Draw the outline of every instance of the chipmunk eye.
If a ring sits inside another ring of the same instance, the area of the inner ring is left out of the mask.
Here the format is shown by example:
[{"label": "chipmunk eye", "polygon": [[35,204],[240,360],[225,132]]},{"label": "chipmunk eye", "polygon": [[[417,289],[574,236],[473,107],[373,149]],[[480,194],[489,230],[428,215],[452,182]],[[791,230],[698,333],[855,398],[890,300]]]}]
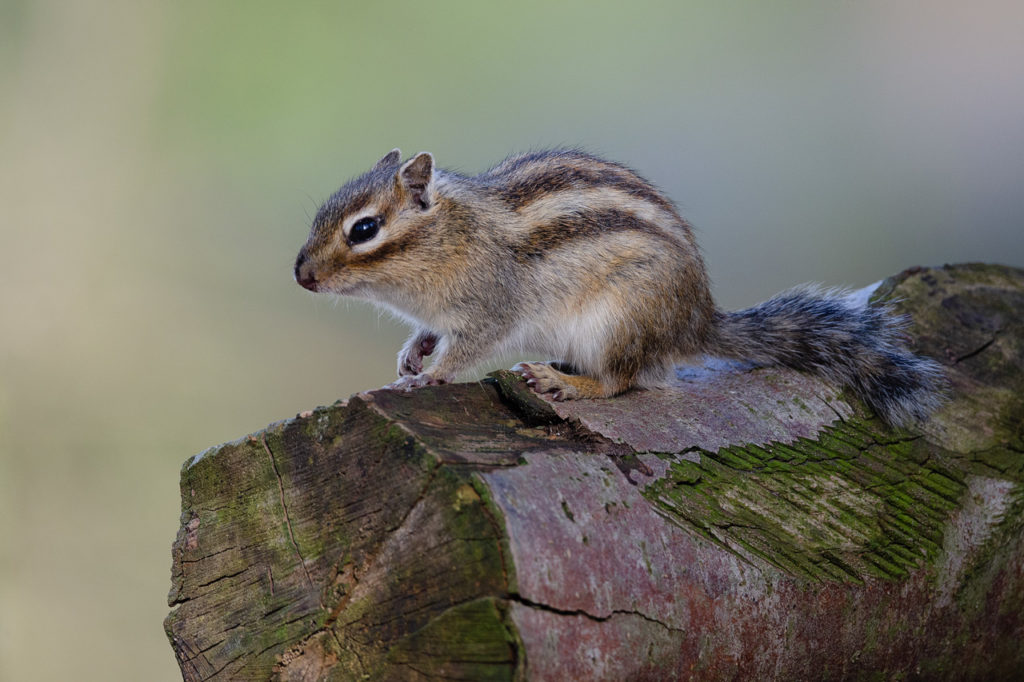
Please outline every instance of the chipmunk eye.
[{"label": "chipmunk eye", "polygon": [[364,217],[353,224],[348,235],[348,243],[352,245],[368,241],[377,235],[380,227],[380,220],[376,217]]}]

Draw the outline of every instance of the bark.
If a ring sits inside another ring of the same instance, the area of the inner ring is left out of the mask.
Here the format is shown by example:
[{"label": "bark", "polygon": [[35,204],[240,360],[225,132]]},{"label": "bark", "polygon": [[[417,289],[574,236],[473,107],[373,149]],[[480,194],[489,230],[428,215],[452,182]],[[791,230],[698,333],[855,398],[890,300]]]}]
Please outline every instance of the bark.
[{"label": "bark", "polygon": [[873,295],[893,299],[912,317],[911,344],[944,364],[952,386],[947,404],[920,430],[888,429],[849,396],[805,374],[718,364],[682,371],[670,386],[609,399],[553,404],[532,394],[516,376],[500,372],[483,382],[422,389],[408,394],[375,391],[307,413],[193,457],[182,467],[182,526],[173,545],[171,612],[164,624],[185,679],[675,679],[1014,678],[1024,667],[1024,271],[1000,266],[965,265],[909,270],[885,281]]}]

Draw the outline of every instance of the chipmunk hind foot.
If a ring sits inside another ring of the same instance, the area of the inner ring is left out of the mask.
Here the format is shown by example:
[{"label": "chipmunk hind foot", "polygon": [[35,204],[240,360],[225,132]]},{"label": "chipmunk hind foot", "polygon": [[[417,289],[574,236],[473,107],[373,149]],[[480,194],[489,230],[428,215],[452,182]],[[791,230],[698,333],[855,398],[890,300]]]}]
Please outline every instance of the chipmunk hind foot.
[{"label": "chipmunk hind foot", "polygon": [[540,394],[550,393],[554,400],[559,401],[586,398],[601,398],[610,397],[621,393],[630,387],[631,382],[622,380],[604,380],[584,374],[568,374],[559,370],[560,363],[520,362],[511,370],[522,375],[531,389]]}]

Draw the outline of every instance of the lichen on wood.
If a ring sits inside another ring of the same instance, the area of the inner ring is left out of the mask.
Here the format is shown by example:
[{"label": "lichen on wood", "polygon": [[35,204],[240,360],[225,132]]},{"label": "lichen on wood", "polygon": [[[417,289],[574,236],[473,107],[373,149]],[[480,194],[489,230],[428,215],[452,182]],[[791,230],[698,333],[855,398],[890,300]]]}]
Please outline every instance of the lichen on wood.
[{"label": "lichen on wood", "polygon": [[910,342],[945,366],[950,382],[950,397],[932,420],[915,430],[891,430],[839,389],[795,372],[719,363],[682,370],[669,386],[608,399],[552,403],[530,392],[517,376],[501,371],[485,382],[426,388],[407,394],[376,390],[296,417],[194,457],[182,469],[182,523],[173,550],[171,612],[164,624],[186,679],[680,679],[1009,678],[1024,672],[1024,351],[1024,271],[999,266],[964,265],[909,270],[885,281],[873,293],[911,316]]}]

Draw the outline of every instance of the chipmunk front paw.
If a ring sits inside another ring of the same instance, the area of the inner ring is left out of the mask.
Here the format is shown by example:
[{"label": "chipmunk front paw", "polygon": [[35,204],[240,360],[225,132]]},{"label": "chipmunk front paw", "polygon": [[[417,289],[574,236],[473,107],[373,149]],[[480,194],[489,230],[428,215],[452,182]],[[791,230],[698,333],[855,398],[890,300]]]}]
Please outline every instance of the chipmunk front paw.
[{"label": "chipmunk front paw", "polygon": [[418,374],[401,376],[399,379],[383,387],[385,389],[396,390],[408,392],[420,387],[439,385],[450,383],[454,377],[440,376],[436,376],[428,372],[423,372]]},{"label": "chipmunk front paw", "polygon": [[400,352],[398,358],[398,374],[402,376],[417,375],[423,372],[423,358],[432,354],[438,341],[438,337],[432,334],[427,334],[413,338]]},{"label": "chipmunk front paw", "polygon": [[540,394],[550,393],[553,400],[560,401],[577,398],[577,389],[567,381],[566,375],[554,368],[551,364],[536,362],[521,362],[514,366],[511,371],[518,373],[526,379],[526,383],[531,389]]}]

